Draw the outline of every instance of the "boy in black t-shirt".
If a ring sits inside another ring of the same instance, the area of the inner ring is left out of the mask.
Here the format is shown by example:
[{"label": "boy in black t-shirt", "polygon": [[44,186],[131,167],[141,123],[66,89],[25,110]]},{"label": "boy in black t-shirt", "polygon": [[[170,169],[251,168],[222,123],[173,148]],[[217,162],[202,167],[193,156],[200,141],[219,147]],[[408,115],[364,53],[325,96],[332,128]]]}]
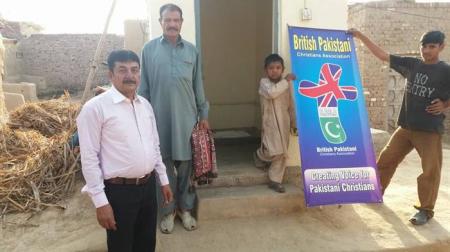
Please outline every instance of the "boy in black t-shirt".
[{"label": "boy in black t-shirt", "polygon": [[379,59],[390,63],[390,67],[406,78],[406,85],[400,113],[398,120],[398,127],[379,156],[377,163],[383,194],[387,187],[398,165],[412,149],[416,149],[421,159],[423,173],[417,178],[418,188],[419,205],[413,206],[419,211],[409,219],[412,224],[423,225],[434,216],[433,209],[436,201],[439,187],[442,162],[442,152],[441,135],[444,130],[443,122],[445,117],[442,113],[449,107],[450,83],[450,66],[444,62],[439,60],[439,55],[444,48],[445,35],[439,31],[431,31],[424,34],[420,41],[421,59],[391,55],[387,53],[359,31],[352,29],[348,31],[362,41],[373,54]]}]

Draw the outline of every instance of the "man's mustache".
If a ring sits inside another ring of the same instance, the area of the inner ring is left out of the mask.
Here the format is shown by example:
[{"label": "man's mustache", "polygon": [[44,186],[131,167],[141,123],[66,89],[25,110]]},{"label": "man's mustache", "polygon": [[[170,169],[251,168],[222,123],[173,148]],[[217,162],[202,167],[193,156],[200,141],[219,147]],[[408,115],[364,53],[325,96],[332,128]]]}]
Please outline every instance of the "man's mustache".
[{"label": "man's mustache", "polygon": [[123,84],[136,84],[136,81],[132,80],[125,80],[124,79]]},{"label": "man's mustache", "polygon": [[174,31],[178,31],[178,29],[174,27],[171,27],[167,28],[168,31],[173,30]]}]

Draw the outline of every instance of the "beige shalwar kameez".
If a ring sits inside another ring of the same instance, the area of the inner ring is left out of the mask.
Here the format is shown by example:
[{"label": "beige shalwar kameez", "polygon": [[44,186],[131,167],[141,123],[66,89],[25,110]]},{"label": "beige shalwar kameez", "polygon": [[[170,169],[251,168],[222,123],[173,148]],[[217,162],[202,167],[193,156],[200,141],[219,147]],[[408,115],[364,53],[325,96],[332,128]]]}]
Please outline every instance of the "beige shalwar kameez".
[{"label": "beige shalwar kameez", "polygon": [[276,83],[271,82],[268,78],[262,78],[260,82],[259,92],[260,96],[262,120],[261,141],[261,145],[257,152],[258,158],[266,162],[271,162],[268,174],[271,181],[279,183],[282,182],[286,166],[286,161],[289,143],[290,129],[295,127],[295,111],[290,84],[285,78]]}]

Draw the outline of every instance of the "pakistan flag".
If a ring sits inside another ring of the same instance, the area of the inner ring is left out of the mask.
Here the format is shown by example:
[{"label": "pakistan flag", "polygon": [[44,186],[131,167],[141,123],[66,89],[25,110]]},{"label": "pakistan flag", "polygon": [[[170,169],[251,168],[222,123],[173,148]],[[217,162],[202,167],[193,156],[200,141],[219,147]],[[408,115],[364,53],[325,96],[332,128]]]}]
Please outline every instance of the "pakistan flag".
[{"label": "pakistan flag", "polygon": [[319,110],[319,119],[322,132],[322,133],[327,141],[333,144],[340,144],[346,141],[346,135],[340,121],[339,114],[337,113],[337,109],[336,107],[334,113],[330,113],[330,108],[327,109],[327,112],[323,111],[322,112],[320,107]]}]

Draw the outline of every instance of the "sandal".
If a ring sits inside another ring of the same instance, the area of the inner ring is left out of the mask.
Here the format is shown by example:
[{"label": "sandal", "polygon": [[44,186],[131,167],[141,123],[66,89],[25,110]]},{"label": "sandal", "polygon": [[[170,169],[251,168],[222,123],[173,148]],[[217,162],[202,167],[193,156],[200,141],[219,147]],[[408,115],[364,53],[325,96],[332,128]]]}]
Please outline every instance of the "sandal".
[{"label": "sandal", "polygon": [[173,232],[174,226],[175,213],[170,213],[172,214],[168,214],[163,217],[160,223],[160,229],[162,233],[166,234],[170,234]]},{"label": "sandal", "polygon": [[280,183],[275,182],[271,181],[270,180],[268,187],[279,193],[285,193],[285,189],[283,185]]},{"label": "sandal", "polygon": [[188,211],[180,211],[182,212],[177,212],[178,214],[178,216],[181,220],[185,229],[188,231],[191,231],[196,229],[197,228],[197,224],[195,218],[191,216],[190,212]]},{"label": "sandal", "polygon": [[414,225],[423,225],[427,223],[432,217],[429,213],[429,211],[422,209],[420,209],[416,214],[409,219],[410,222]]}]

